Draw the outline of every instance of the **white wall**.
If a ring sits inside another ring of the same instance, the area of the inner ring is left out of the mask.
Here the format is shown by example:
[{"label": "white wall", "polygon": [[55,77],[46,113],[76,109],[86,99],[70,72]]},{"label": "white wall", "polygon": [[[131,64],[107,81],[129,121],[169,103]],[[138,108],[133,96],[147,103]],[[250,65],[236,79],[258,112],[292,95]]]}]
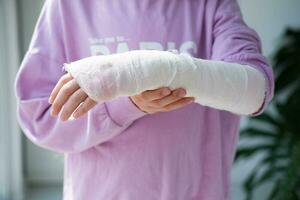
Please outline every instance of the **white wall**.
[{"label": "white wall", "polygon": [[[300,27],[300,0],[240,0],[242,11],[245,19],[249,26],[253,27],[258,32],[261,37],[263,45],[263,51],[266,56],[270,56],[274,51],[280,42],[280,37],[287,26]],[[26,139],[25,152],[26,157],[25,164],[26,174],[28,179],[33,180],[41,180],[62,181],[62,168],[63,166],[61,156],[46,151],[33,145]],[[44,0],[30,0],[20,1],[22,8],[22,22],[27,26],[23,26],[22,38],[23,44],[23,52],[27,48],[32,32],[33,28],[43,1]],[[234,167],[232,173],[232,200],[239,200],[243,199],[243,194],[240,185],[242,181],[255,164],[256,162],[256,158],[248,162],[239,164]],[[258,192],[259,199],[264,199],[265,190],[269,190],[267,186]]]}]

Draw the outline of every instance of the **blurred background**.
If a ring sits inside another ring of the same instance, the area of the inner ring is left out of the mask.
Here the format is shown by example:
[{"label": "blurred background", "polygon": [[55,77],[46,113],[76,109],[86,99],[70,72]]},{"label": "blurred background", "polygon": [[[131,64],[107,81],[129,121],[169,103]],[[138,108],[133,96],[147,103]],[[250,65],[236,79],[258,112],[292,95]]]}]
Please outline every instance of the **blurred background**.
[{"label": "blurred background", "polygon": [[[300,121],[297,115],[300,111],[300,91],[299,87],[300,67],[300,0],[239,0],[246,23],[257,31],[262,40],[264,54],[273,65],[276,76],[276,95],[272,104],[263,116],[251,119],[243,118],[241,136],[238,147],[237,158],[231,173],[231,191],[233,200],[252,199],[262,200],[267,199],[276,199],[289,200],[300,199],[299,189],[300,185]],[[0,0],[0,96],[0,200],[35,200],[39,199],[48,200],[62,199],[63,163],[63,156],[43,149],[36,146],[23,136],[16,120],[16,105],[13,90],[14,78],[24,54],[29,45],[35,24],[44,0]]]}]

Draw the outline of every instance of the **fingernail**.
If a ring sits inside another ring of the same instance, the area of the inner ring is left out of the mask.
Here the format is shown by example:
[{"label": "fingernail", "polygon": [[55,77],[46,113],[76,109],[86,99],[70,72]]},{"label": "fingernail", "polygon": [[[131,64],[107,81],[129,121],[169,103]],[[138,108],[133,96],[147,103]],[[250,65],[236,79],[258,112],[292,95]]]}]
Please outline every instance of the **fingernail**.
[{"label": "fingernail", "polygon": [[71,115],[76,119],[80,116],[80,111],[79,113],[80,109],[75,110],[77,111],[73,111],[75,112]]},{"label": "fingernail", "polygon": [[76,120],[78,116],[78,112],[74,112],[72,116],[73,116]]},{"label": "fingernail", "polygon": [[54,109],[51,110],[51,114],[54,118],[56,116],[56,112],[55,114]]},{"label": "fingernail", "polygon": [[48,100],[49,103],[52,104],[52,96],[50,96]]},{"label": "fingernail", "polygon": [[180,90],[177,92],[177,96],[180,97],[184,97],[186,94],[184,90]]},{"label": "fingernail", "polygon": [[163,89],[163,90],[162,94],[165,95],[166,95],[170,94],[170,90],[168,89]]},{"label": "fingernail", "polygon": [[194,98],[187,101],[188,103],[192,103],[196,100]]}]

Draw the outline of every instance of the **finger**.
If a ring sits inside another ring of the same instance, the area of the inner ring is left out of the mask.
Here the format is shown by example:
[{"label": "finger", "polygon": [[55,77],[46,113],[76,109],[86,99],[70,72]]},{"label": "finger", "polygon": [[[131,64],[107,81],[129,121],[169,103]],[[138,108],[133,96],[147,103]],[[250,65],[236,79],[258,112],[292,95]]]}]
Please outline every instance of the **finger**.
[{"label": "finger", "polygon": [[71,75],[69,73],[67,74],[66,74],[61,77],[52,91],[49,98],[49,103],[52,104],[58,93],[63,86],[64,85],[68,82],[73,79]]},{"label": "finger", "polygon": [[89,97],[87,97],[84,102],[80,105],[76,111],[74,112],[73,117],[77,119],[78,118],[85,114],[86,113],[94,107],[94,106],[98,103],[96,102]]},{"label": "finger", "polygon": [[162,87],[164,88],[160,88],[155,90],[149,90],[142,92],[139,96],[144,100],[148,101],[152,101],[157,99],[161,99],[161,98],[166,96],[170,94],[171,92],[172,91],[168,88],[166,87]]},{"label": "finger", "polygon": [[185,97],[187,98],[183,98],[175,102],[168,105],[163,108],[164,111],[169,111],[177,109],[187,105],[194,102],[195,98],[194,100],[194,97]]},{"label": "finger", "polygon": [[60,111],[62,107],[71,95],[80,88],[79,86],[74,79],[68,82],[61,88],[53,102],[52,107],[52,113],[51,111],[52,116],[56,116]]},{"label": "finger", "polygon": [[72,94],[64,105],[62,109],[62,113],[61,113],[60,117],[62,121],[66,121],[81,103],[85,101],[85,100],[88,96],[82,89],[78,89],[77,91]]},{"label": "finger", "polygon": [[150,102],[150,105],[154,107],[165,107],[167,105],[177,101],[182,98],[186,95],[186,91],[184,89],[180,88],[175,90],[171,92],[171,94],[163,98]]}]

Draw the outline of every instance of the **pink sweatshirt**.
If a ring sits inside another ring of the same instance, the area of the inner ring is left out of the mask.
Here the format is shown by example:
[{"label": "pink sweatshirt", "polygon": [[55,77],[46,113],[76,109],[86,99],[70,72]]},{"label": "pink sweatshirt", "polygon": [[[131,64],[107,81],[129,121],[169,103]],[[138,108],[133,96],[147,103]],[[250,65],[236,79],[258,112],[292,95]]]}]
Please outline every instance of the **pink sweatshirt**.
[{"label": "pink sweatshirt", "polygon": [[147,114],[138,109],[127,97],[122,97],[96,105],[86,116],[77,120],[62,122],[57,118],[51,117],[50,112],[49,95],[56,83],[63,74],[62,68],[63,64],[93,55],[109,54],[138,49],[156,49],[160,50],[177,49],[181,52],[185,51],[198,58],[224,61],[250,65],[264,73],[267,84],[264,106],[256,115],[262,113],[272,98],[274,87],[272,69],[261,52],[261,45],[258,35],[244,23],[236,0],[80,0],[47,0],[40,15],[31,43],[22,63],[16,79],[16,94],[18,101],[18,120],[27,137],[41,147],[65,154],[64,200],[230,200],[229,187],[229,177],[238,138],[240,116],[194,103],[174,111],[151,114]]}]

